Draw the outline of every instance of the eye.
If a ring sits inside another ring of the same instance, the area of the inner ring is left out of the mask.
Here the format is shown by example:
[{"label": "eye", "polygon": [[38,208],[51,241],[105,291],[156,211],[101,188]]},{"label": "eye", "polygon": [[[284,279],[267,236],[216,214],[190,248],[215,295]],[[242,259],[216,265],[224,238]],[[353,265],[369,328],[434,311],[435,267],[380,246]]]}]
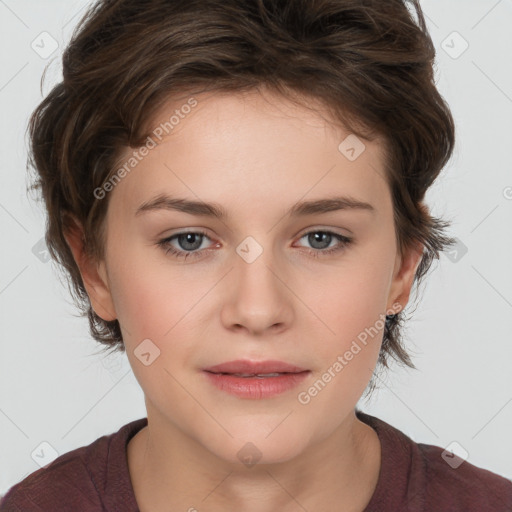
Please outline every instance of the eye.
[{"label": "eye", "polygon": [[[303,235],[301,238],[302,239],[307,237],[307,241],[312,245],[313,249],[309,251],[313,257],[320,257],[332,254],[342,250],[352,243],[353,239],[330,231],[322,230],[317,230],[315,231],[311,231]],[[336,245],[329,247],[333,241],[339,241]]]},{"label": "eye", "polygon": [[[196,231],[192,232],[185,232],[179,233],[158,241],[157,245],[163,248],[166,254],[170,254],[177,258],[194,258],[202,256],[205,251],[212,250],[202,247],[205,238],[211,240],[209,236],[203,231]],[[307,251],[314,257],[320,257],[332,254],[346,248],[354,239],[330,231],[322,230],[316,230],[304,234],[300,239],[307,238],[308,243],[312,244],[312,249]],[[331,247],[331,242],[339,242],[335,245]],[[174,246],[174,241],[179,247]]]},{"label": "eye", "polygon": [[[189,257],[195,257],[200,256],[203,251],[199,251],[204,240],[204,238],[209,238],[205,232],[199,231],[193,232],[185,232],[176,234],[159,241],[158,245],[163,248],[166,254],[171,254],[176,257],[185,259]],[[174,240],[181,248],[177,248],[171,244]]]}]

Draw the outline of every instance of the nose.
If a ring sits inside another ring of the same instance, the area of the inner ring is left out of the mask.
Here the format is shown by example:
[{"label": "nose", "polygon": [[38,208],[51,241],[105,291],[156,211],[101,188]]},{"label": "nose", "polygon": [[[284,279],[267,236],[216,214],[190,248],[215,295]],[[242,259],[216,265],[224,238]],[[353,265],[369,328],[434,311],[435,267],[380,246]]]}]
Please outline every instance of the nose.
[{"label": "nose", "polygon": [[268,332],[274,334],[287,329],[291,325],[294,315],[293,302],[293,295],[290,291],[290,284],[286,284],[286,276],[276,268],[275,262],[272,261],[272,251],[268,250],[263,252],[255,261],[249,262],[237,256],[234,263],[235,267],[226,281],[226,299],[223,305],[221,315],[221,321],[227,329],[235,331],[244,331],[248,334],[261,336]]}]

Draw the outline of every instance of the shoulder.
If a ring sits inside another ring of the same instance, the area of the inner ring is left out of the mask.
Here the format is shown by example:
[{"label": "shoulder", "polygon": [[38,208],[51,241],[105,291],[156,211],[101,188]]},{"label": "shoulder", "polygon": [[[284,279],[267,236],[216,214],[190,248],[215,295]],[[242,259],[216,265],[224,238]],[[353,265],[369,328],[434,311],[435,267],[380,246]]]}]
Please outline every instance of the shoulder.
[{"label": "shoulder", "polygon": [[468,512],[512,512],[512,482],[497,474],[469,463],[439,446],[416,442],[397,428],[374,416],[356,410],[358,418],[368,424],[377,432],[381,445],[381,470],[374,496],[365,512],[371,512],[387,510],[400,510],[428,512],[433,511]]},{"label": "shoulder", "polygon": [[76,449],[66,453],[56,459],[47,466],[43,467],[32,473],[23,480],[12,487],[0,502],[0,512],[70,510],[72,506],[76,509],[87,506],[87,510],[101,510],[101,504],[99,497],[84,461],[89,446]]},{"label": "shoulder", "polygon": [[454,510],[484,510],[488,512],[499,512],[512,511],[512,481],[488,470],[476,466],[466,461],[438,446],[420,443],[415,445],[417,452],[424,462],[426,487],[425,502],[427,511],[432,506],[442,503]]},{"label": "shoulder", "polygon": [[58,457],[52,462],[30,474],[25,479],[11,487],[4,497],[0,499],[0,512],[54,512],[71,510],[104,511],[103,500],[110,474],[119,475],[119,469],[126,466],[126,443],[130,436],[146,424],[147,419],[143,418],[127,424],[114,433],[100,437],[90,444],[70,451]]}]

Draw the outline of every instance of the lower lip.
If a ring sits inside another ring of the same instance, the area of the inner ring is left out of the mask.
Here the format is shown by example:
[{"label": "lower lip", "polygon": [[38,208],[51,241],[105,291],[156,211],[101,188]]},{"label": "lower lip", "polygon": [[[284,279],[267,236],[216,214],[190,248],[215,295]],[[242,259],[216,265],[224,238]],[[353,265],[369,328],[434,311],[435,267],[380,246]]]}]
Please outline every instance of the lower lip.
[{"label": "lower lip", "polygon": [[262,378],[250,377],[239,377],[228,374],[218,374],[205,371],[205,373],[211,383],[221,390],[228,393],[242,398],[257,399],[268,398],[282,393],[294,388],[306,378],[310,372],[306,371],[298,373],[289,373],[274,377],[266,377]]}]

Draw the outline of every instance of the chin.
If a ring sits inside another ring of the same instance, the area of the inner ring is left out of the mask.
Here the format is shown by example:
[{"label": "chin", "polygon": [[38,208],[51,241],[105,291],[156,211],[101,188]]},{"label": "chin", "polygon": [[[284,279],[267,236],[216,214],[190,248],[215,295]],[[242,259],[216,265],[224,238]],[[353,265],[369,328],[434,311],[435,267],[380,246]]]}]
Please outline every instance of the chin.
[{"label": "chin", "polygon": [[217,457],[231,464],[242,464],[250,468],[256,465],[281,463],[289,461],[297,457],[307,448],[310,437],[305,432],[301,433],[290,423],[287,428],[281,425],[274,430],[266,428],[263,424],[259,427],[253,424],[251,428],[226,428],[234,437],[226,435],[216,436],[216,439],[205,440],[204,446]]}]

